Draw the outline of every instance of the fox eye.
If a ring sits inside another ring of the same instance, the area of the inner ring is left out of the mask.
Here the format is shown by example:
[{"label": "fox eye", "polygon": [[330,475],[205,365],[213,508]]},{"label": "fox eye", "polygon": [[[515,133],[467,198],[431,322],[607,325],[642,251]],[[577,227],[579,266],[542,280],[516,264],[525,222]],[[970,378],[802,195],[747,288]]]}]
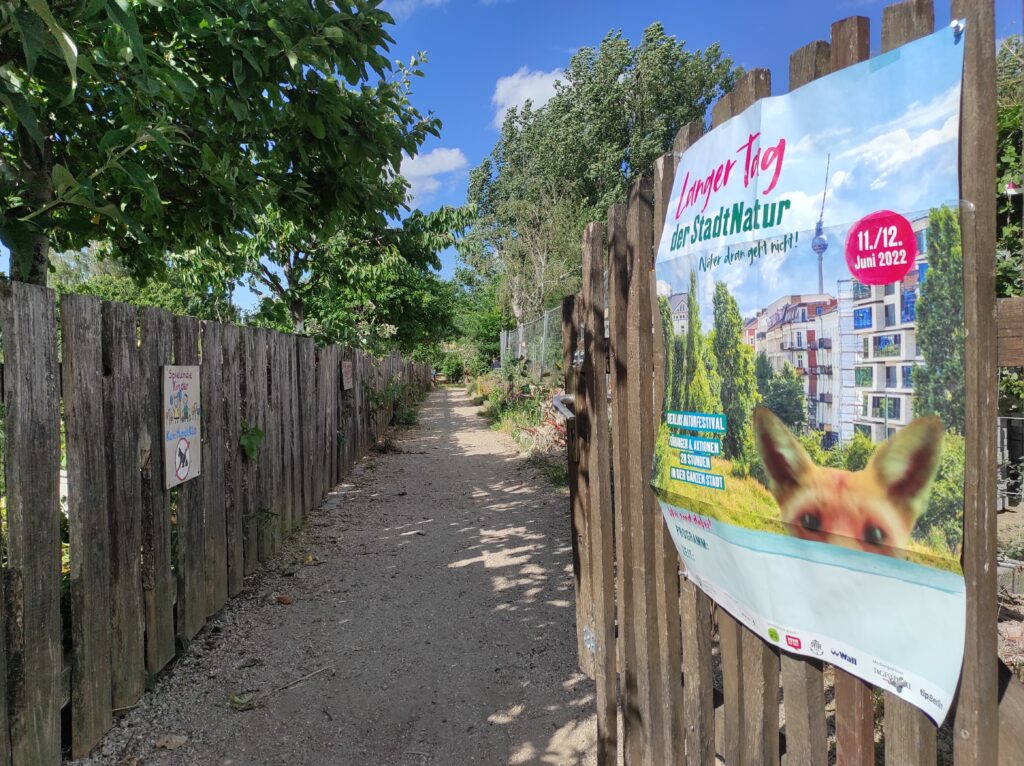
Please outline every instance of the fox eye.
[{"label": "fox eye", "polygon": [[809,531],[819,531],[822,526],[822,522],[820,513],[816,511],[814,512],[805,512],[800,515],[798,521],[803,528]]},{"label": "fox eye", "polygon": [[864,533],[864,540],[869,543],[875,545],[882,545],[886,539],[886,534],[884,530],[877,526],[869,523],[865,526]]}]

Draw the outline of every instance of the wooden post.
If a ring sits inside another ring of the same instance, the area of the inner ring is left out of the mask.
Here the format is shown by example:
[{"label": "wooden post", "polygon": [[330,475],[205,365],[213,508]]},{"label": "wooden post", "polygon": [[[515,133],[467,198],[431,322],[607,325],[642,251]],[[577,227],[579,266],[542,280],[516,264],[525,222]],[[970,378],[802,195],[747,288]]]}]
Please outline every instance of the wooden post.
[{"label": "wooden post", "polygon": [[141,408],[144,452],[142,467],[142,581],[145,610],[147,671],[154,676],[175,656],[174,600],[175,596],[175,577],[172,566],[172,544],[170,494],[165,487],[164,467],[163,366],[172,362],[172,315],[159,309],[145,308],[140,310],[139,319],[141,332],[140,363]]},{"label": "wooden post", "polygon": [[141,415],[139,408],[139,365],[136,334],[136,308],[122,303],[103,303],[103,345],[105,422],[108,480],[109,525],[111,537],[110,582],[112,675],[112,700],[114,709],[134,705],[144,691],[145,679],[144,636],[144,613],[141,578],[140,553],[142,546],[141,490],[142,444],[140,439]]},{"label": "wooden post", "polygon": [[226,484],[225,467],[223,369],[223,347],[222,326],[215,322],[202,322],[202,365],[200,373],[201,384],[202,458],[200,479],[204,496],[205,576],[206,613],[208,617],[217,613],[226,604],[228,596],[228,573],[225,504]]},{"label": "wooden post", "polygon": [[239,328],[234,325],[225,325],[223,329],[222,346],[222,384],[224,395],[225,512],[225,536],[228,594],[233,597],[242,590],[244,576],[244,547],[242,481],[244,456],[240,445],[241,427],[241,361]]},{"label": "wooden post", "polygon": [[[679,574],[680,568],[679,556],[655,497],[654,543],[655,563],[654,574],[658,643],[658,704],[664,711],[665,764],[684,763],[683,704]],[[657,292],[655,262],[674,181],[676,163],[673,153],[668,153],[657,159],[654,168],[654,204],[652,250],[648,271],[652,317],[654,354],[652,444],[656,441],[659,429],[664,417],[668,353],[659,296]]]},{"label": "wooden post", "polygon": [[995,307],[995,194],[996,182],[995,25],[993,0],[953,0],[952,17],[966,18],[963,87],[961,100],[960,147],[961,212],[964,282],[966,417],[965,449],[964,570],[967,591],[966,642],[954,731],[954,752],[958,766],[979,766],[998,762],[997,701],[997,643],[995,470],[996,450],[994,427],[997,413]]},{"label": "wooden post", "polygon": [[582,373],[587,405],[581,428],[583,449],[580,462],[586,466],[590,505],[589,512],[591,593],[593,602],[592,619],[593,667],[597,690],[597,757],[599,765],[615,766],[617,758],[617,717],[614,584],[613,567],[614,552],[610,476],[607,389],[606,381],[607,343],[604,331],[605,313],[604,250],[604,226],[599,223],[590,223],[585,229],[583,239],[583,295],[587,311],[584,321],[584,363]]},{"label": "wooden post", "polygon": [[630,312],[630,267],[626,220],[627,214],[626,205],[619,204],[611,207],[608,214],[609,336],[610,364],[612,392],[612,428],[613,498],[617,568],[616,587],[620,687],[623,700],[623,739],[626,764],[641,764],[643,749],[643,734],[638,701],[636,633],[635,629],[633,547],[628,506],[633,481],[627,464],[629,448],[629,408],[628,319]]},{"label": "wooden post", "polygon": [[[177,633],[190,641],[204,625],[206,620],[205,565],[206,551],[202,486],[197,478],[177,486],[177,558],[176,564],[177,584]],[[198,346],[199,334],[199,322],[195,318],[176,316],[174,320],[174,343],[175,365],[196,365],[200,363]]]},{"label": "wooden post", "polygon": [[[935,763],[937,758],[936,729],[930,720],[921,710],[888,691],[884,691],[884,706],[885,760],[891,766],[901,765],[914,766]],[[932,0],[911,0],[887,6],[883,9],[882,26],[882,51],[886,52],[934,32],[934,8]]]},{"label": "wooden post", "polygon": [[[712,657],[712,603],[709,597],[684,578],[680,584],[679,608],[682,636],[683,672],[683,704],[687,763],[696,764],[714,763],[715,745]],[[700,138],[704,131],[703,122],[692,122],[682,127],[673,141],[673,153],[681,154]]]},{"label": "wooden post", "polygon": [[630,267],[627,360],[632,373],[628,380],[628,441],[627,470],[638,479],[632,482],[626,504],[632,541],[634,580],[633,620],[636,633],[637,673],[637,704],[644,737],[643,764],[664,764],[666,748],[663,720],[665,712],[657,702],[657,680],[654,675],[658,654],[657,618],[654,585],[654,531],[657,511],[653,493],[645,480],[653,463],[653,436],[650,426],[655,415],[653,397],[653,345],[650,273],[653,231],[653,182],[649,177],[635,183],[631,189],[627,211],[627,247]]},{"label": "wooden post", "polygon": [[[868,684],[836,667],[835,676],[837,757],[839,766],[871,766],[874,762],[873,716],[873,704],[871,688]],[[831,68],[833,72],[867,59],[870,54],[870,31],[869,20],[864,17],[850,17],[834,23],[831,28]]]},{"label": "wooden post", "polygon": [[[593,653],[589,647],[588,635],[593,635],[593,614],[592,565],[590,552],[591,488],[588,462],[585,455],[586,425],[589,421],[589,393],[578,364],[571,363],[566,372],[572,387],[576,425],[576,478],[571,513],[573,557],[573,567],[576,589],[576,611],[577,649],[580,670],[590,678],[595,678],[594,659]],[[585,326],[588,310],[586,294],[575,295],[571,330],[570,347],[574,352],[579,349],[580,329]]]},{"label": "wooden post", "polygon": [[3,340],[4,363],[3,390],[6,445],[4,464],[7,492],[7,561],[5,586],[7,650],[6,696],[12,763],[55,766],[61,762],[60,718],[62,653],[60,605],[60,516],[57,478],[60,468],[59,371],[57,362],[55,300],[52,290],[15,282],[0,284],[0,334]]},{"label": "wooden post", "polygon": [[102,314],[100,301],[91,297],[68,294],[61,297],[62,372],[68,478],[68,517],[71,566],[71,650],[72,670],[71,693],[72,757],[85,757],[112,725],[111,684],[110,535],[106,478],[107,471],[105,450],[97,447],[106,442],[103,407]]}]

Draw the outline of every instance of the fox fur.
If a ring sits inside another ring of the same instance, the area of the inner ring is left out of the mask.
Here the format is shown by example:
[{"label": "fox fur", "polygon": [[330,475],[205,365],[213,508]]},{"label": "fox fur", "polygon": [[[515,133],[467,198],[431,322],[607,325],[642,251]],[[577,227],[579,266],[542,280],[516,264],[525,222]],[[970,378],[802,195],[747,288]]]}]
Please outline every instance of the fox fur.
[{"label": "fox fur", "polygon": [[781,516],[791,534],[801,538],[898,557],[903,557],[915,524],[926,509],[930,487],[937,471],[944,427],[936,415],[917,418],[879,446],[865,468],[856,472],[814,465],[799,442],[782,422],[765,407],[757,407],[754,413],[755,442],[770,480],[771,488],[781,510]]}]

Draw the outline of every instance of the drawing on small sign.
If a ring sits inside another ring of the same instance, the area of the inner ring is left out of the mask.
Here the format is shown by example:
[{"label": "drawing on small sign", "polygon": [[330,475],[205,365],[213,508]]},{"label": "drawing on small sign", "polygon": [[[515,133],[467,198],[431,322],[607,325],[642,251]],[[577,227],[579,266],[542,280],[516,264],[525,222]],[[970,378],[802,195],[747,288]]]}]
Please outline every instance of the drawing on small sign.
[{"label": "drawing on small sign", "polygon": [[[164,366],[163,397],[161,406],[163,410],[164,442],[165,486],[169,489],[200,475],[201,451],[198,447],[201,442],[201,421],[202,409],[200,391],[200,366]],[[191,444],[197,444],[196,453],[191,452]]]}]

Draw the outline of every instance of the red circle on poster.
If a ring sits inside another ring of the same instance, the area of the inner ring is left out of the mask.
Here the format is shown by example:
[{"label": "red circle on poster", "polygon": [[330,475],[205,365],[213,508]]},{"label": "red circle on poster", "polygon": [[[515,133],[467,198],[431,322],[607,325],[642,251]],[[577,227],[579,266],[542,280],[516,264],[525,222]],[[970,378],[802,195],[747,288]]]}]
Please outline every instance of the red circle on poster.
[{"label": "red circle on poster", "polygon": [[867,285],[885,285],[901,280],[911,269],[917,255],[917,241],[910,222],[903,215],[883,209],[863,217],[850,228],[847,238],[845,252],[846,261],[851,274],[861,283]]}]

